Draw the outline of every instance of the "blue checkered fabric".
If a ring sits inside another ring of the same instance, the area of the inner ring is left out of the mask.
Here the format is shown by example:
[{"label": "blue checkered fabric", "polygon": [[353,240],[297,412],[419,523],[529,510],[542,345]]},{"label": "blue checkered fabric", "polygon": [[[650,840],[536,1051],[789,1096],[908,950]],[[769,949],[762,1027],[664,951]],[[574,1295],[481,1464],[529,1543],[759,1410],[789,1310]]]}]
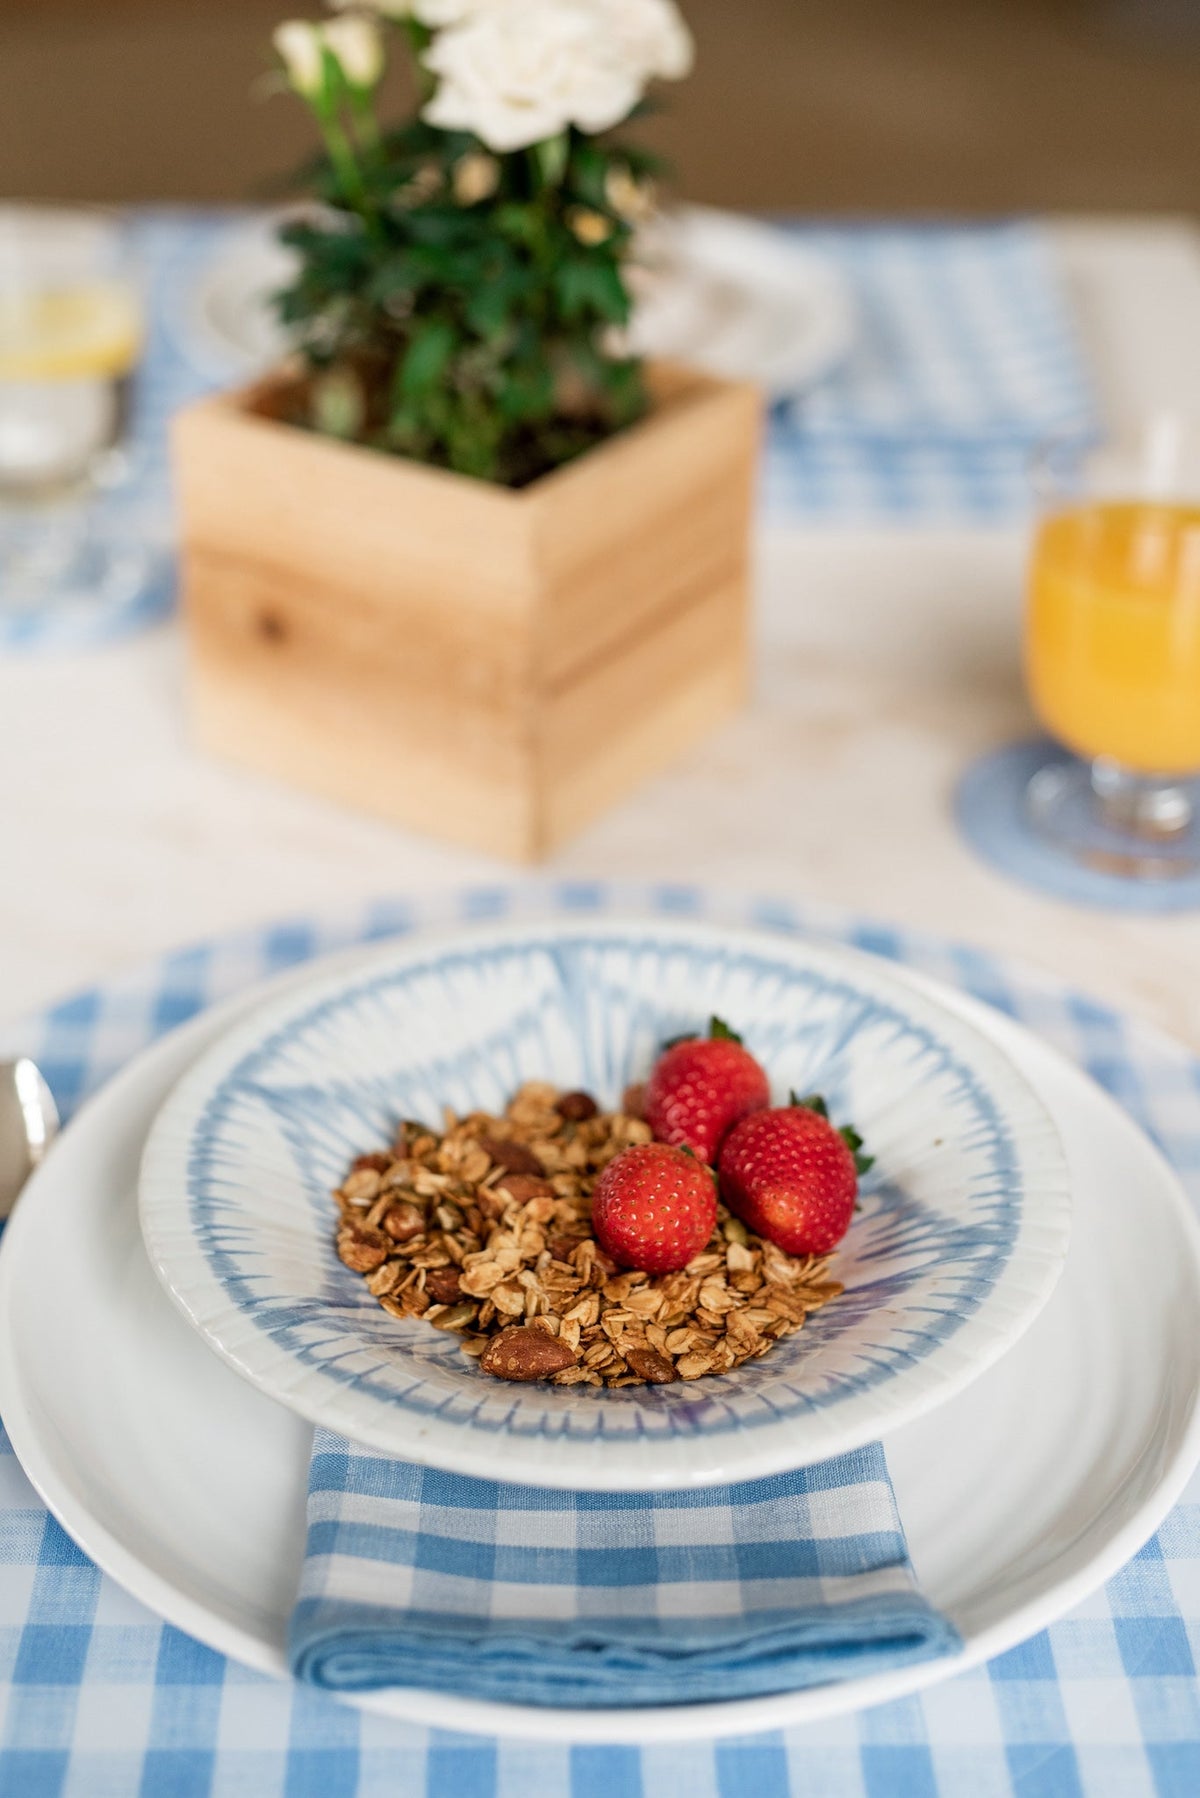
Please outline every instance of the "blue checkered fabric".
[{"label": "blue checkered fabric", "polygon": [[[5,1798],[544,1798],[1143,1798],[1195,1798],[1200,1791],[1200,1480],[1195,1480],[1161,1530],[1106,1587],[1019,1648],[900,1702],[753,1739],[618,1748],[498,1742],[421,1729],[359,1712],[308,1686],[275,1682],[240,1668],[162,1624],[99,1573],[51,1520],[0,1440],[0,1793]],[[297,921],[181,951],[0,1033],[0,1054],[27,1051],[40,1057],[66,1113],[152,1037],[253,980],[327,950],[441,921],[522,913],[660,910],[819,931],[897,959],[963,987],[1015,1017],[1073,1056],[1159,1140],[1200,1200],[1200,1063],[1174,1043],[1079,994],[982,953],[790,903],[747,903],[680,887],[639,888],[590,884],[472,891],[436,901],[382,903],[330,922]]]},{"label": "blue checkered fabric", "polygon": [[1035,224],[1011,221],[997,224],[793,228],[800,241],[839,267],[854,298],[858,331],[846,362],[815,388],[773,410],[765,467],[765,501],[771,521],[867,518],[897,522],[947,519],[986,522],[1019,516],[1030,503],[1029,458],[1039,443],[1059,433],[1092,434],[1098,414],[1047,235]]},{"label": "blue checkered fabric", "polygon": [[360,1451],[326,1430],[317,1431],[310,1475],[307,1552],[290,1634],[290,1662],[297,1675],[332,1691],[359,1691],[413,1684],[494,1700],[559,1706],[645,1705],[764,1695],[874,1672],[953,1652],[960,1646],[957,1631],[916,1592],[882,1449],[878,1443],[807,1469],[729,1486],[663,1493],[571,1493],[446,1474]]},{"label": "blue checkered fabric", "polygon": [[[798,237],[840,268],[854,297],[857,341],[844,365],[802,398],[773,408],[764,467],[763,502],[770,520],[997,521],[1019,514],[1027,504],[1029,451],[1046,435],[1069,426],[1091,428],[1096,406],[1045,234],[1034,224],[1008,222],[989,225],[792,227]],[[198,280],[224,248],[246,233],[246,214],[148,209],[134,216],[135,232],[147,283],[150,328],[147,349],[135,383],[132,435],[133,478],[98,508],[99,534],[156,547],[153,579],[119,606],[77,605],[25,616],[0,611],[0,649],[76,650],[126,634],[168,614],[174,605],[173,530],[167,456],[167,421],[177,406],[232,377],[190,319],[190,300]]]}]

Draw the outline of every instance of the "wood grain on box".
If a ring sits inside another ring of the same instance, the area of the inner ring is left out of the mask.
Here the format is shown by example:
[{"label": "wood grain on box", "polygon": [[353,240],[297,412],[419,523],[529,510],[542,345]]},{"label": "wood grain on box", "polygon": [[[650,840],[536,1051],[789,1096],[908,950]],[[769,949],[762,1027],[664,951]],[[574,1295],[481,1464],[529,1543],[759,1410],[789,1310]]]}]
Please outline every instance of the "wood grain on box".
[{"label": "wood grain on box", "polygon": [[195,721],[210,749],[335,799],[513,859],[536,859],[673,758],[739,704],[746,688],[748,544],[760,406],[755,390],[673,370],[655,370],[657,405],[645,422],[518,493],[317,437],[269,417],[270,386],[199,402],[176,420],[175,443]]}]

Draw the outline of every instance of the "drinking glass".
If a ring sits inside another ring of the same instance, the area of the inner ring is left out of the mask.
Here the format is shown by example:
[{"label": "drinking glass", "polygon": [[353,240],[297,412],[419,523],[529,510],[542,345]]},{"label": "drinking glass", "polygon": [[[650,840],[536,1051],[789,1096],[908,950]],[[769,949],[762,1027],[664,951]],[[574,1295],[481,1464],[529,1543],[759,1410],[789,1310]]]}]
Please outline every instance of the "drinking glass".
[{"label": "drinking glass", "polygon": [[1166,411],[1146,418],[1098,444],[1065,438],[1042,451],[1035,471],[1040,513],[1031,556],[1024,639],[1026,680],[1032,703],[1045,728],[1080,760],[1044,767],[1028,788],[1029,813],[1040,833],[1069,854],[1093,868],[1146,880],[1178,878],[1200,869],[1200,422]]},{"label": "drinking glass", "polygon": [[102,597],[141,582],[144,560],[135,546],[115,543],[98,527],[96,498],[124,478],[130,378],[140,353],[143,329],[139,288],[128,236],[119,219],[102,211],[0,204],[0,605],[25,611],[68,597]]}]

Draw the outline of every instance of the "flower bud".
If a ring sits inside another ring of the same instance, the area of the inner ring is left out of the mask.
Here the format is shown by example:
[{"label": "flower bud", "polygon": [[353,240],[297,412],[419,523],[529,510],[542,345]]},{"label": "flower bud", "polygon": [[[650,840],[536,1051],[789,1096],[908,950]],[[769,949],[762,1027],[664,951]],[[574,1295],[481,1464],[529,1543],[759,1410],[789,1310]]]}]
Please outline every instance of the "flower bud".
[{"label": "flower bud", "polygon": [[315,98],[322,90],[325,78],[323,48],[323,27],[307,21],[293,20],[278,25],[273,34],[274,46],[281,59],[288,82],[296,92],[306,98]]},{"label": "flower bud", "polygon": [[625,164],[615,164],[608,171],[605,181],[605,197],[611,209],[628,223],[641,223],[653,214],[655,203],[654,189],[651,183],[637,180]]},{"label": "flower bud", "polygon": [[499,183],[500,171],[496,158],[483,152],[469,152],[455,163],[453,171],[453,190],[455,199],[461,206],[469,207],[489,198],[494,194]]},{"label": "flower bud", "polygon": [[374,88],[382,76],[384,65],[384,49],[378,26],[372,19],[364,16],[347,15],[330,21],[323,29],[323,43],[337,62],[348,85],[363,91]]},{"label": "flower bud", "polygon": [[436,196],[443,186],[443,172],[435,163],[427,163],[418,168],[409,179],[396,189],[394,197],[399,204],[405,207],[421,206]]},{"label": "flower bud", "polygon": [[568,227],[579,242],[588,247],[596,247],[607,241],[613,231],[612,222],[600,212],[581,206],[573,206],[567,214]]}]

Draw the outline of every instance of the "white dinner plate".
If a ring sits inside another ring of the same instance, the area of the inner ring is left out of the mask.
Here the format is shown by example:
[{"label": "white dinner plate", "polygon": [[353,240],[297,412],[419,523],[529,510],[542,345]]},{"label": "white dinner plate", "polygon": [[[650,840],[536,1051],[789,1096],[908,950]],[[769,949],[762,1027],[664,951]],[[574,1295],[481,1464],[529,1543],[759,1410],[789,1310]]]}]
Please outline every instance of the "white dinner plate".
[{"label": "white dinner plate", "polygon": [[850,351],[855,331],[855,307],[847,282],[835,264],[778,227],[746,215],[687,204],[663,213],[638,234],[630,277],[636,303],[629,331],[631,347],[641,354],[683,361],[722,378],[755,382],[774,399],[794,398],[832,372]]},{"label": "white dinner plate", "polygon": [[[1000,1015],[911,974],[913,990],[934,994],[1010,1054],[1043,1095],[1063,1138],[1076,1189],[1076,1224],[1066,1270],[1049,1304],[1020,1343],[967,1392],[886,1440],[887,1456],[916,1571],[930,1600],[951,1615],[965,1640],[962,1656],[817,1689],[735,1703],[601,1712],[510,1707],[403,1688],[369,1696],[370,1708],[423,1725],[556,1741],[684,1739],[781,1727],[899,1697],[1004,1651],[1059,1617],[1118,1570],[1168,1514],[1200,1453],[1200,1252],[1196,1222],[1174,1175],[1132,1121],[1073,1064]],[[182,1321],[157,1283],[141,1244],[134,1199],[138,1163],[149,1124],[166,1094],[200,1053],[263,996],[261,989],[212,1010],[144,1052],[77,1116],[28,1188],[0,1246],[0,1411],[26,1471],[60,1522],[94,1561],[161,1616],[219,1652],[269,1674],[286,1675],[285,1632],[302,1556],[309,1428],[229,1372]],[[308,970],[279,978],[274,991],[308,978]],[[353,949],[337,965],[350,970],[365,958]]]},{"label": "white dinner plate", "polygon": [[[142,1232],[156,1270],[187,1319],[239,1373],[300,1414],[379,1451],[464,1474],[586,1490],[648,1490],[758,1478],[851,1450],[946,1400],[1003,1355],[1044,1305],[1065,1263],[1070,1223],[1068,1172],[1054,1126],[1032,1087],[987,1039],[875,958],[847,948],[687,919],[559,921],[454,930],[379,948],[370,961],[266,1002],[199,1059],[164,1106],[149,1135],[140,1180]],[[391,1141],[403,1117],[438,1124],[445,1110],[498,1112],[524,1080],[590,1091],[609,1109],[631,1082],[646,1078],[663,1042],[703,1028],[713,1014],[730,1021],[762,1059],[780,1104],[790,1091],[824,1094],[834,1117],[855,1124],[874,1158],[848,1233],[831,1261],[845,1292],[759,1359],[702,1380],[616,1389],[500,1381],[463,1353],[454,1335],[390,1315],[334,1253],[337,1213],[330,1196],[356,1156]]]},{"label": "white dinner plate", "polygon": [[[775,226],[717,209],[685,206],[665,214],[642,233],[632,277],[636,302],[629,344],[639,353],[684,361],[722,377],[756,382],[776,398],[793,397],[830,372],[847,355],[855,331],[854,306],[838,267]],[[296,266],[294,253],[278,243],[276,217],[237,230],[170,309],[189,359],[216,380],[249,379],[285,356],[288,342],[271,304],[271,295],[289,283]]]}]

